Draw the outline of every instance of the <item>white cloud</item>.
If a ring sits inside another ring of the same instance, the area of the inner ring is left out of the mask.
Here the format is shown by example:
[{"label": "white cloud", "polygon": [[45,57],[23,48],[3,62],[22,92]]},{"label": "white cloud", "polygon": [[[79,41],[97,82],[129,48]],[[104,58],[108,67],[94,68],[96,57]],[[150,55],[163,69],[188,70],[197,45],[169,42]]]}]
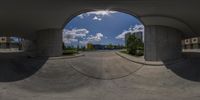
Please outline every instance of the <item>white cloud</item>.
[{"label": "white cloud", "polygon": [[79,40],[77,39],[70,39],[71,42],[77,42]]},{"label": "white cloud", "polygon": [[86,45],[89,41],[85,40],[78,42],[82,45]]},{"label": "white cloud", "polygon": [[88,43],[96,42],[101,41],[101,39],[105,36],[101,33],[96,33],[96,35],[95,36],[91,35],[88,36],[90,37],[88,37],[84,40],[80,41],[81,46],[82,45],[86,45]]},{"label": "white cloud", "polygon": [[79,42],[81,45],[86,45],[88,43],[92,42],[96,42],[101,41],[104,36],[102,33],[97,33],[94,35],[89,35],[88,36],[89,32],[88,30],[83,28],[84,29],[74,29],[70,30],[66,29],[63,30],[63,40],[65,44],[70,44],[74,42],[78,42],[78,38],[81,38]]},{"label": "white cloud", "polygon": [[95,17],[93,17],[93,20],[96,20],[101,21],[102,19],[102,17],[106,16],[110,16],[112,14],[117,13],[117,11],[101,10],[99,11],[94,11],[88,12],[78,15],[79,18],[84,19],[85,16],[95,15]]},{"label": "white cloud", "polygon": [[78,41],[77,38],[83,37],[87,36],[85,35],[89,33],[90,32],[86,29],[74,29],[70,30],[64,29],[63,32],[63,41],[66,43],[77,42]]},{"label": "white cloud", "polygon": [[92,19],[94,20],[101,21],[103,19],[96,16]]},{"label": "white cloud", "polygon": [[125,31],[123,32],[114,38],[119,39],[123,39],[124,41],[125,37],[125,34],[129,33],[129,31]]},{"label": "white cloud", "polygon": [[95,36],[91,35],[86,39],[91,42],[92,41],[101,41],[102,37],[103,39],[103,34],[101,33],[96,33],[96,35]]},{"label": "white cloud", "polygon": [[79,18],[83,19],[84,18],[83,14],[78,15]]},{"label": "white cloud", "polygon": [[144,26],[142,25],[135,25],[133,28],[132,26],[127,30],[123,31],[123,32],[114,38],[119,39],[123,39],[124,41],[125,37],[125,34],[130,33],[140,32],[144,33]]},{"label": "white cloud", "polygon": [[105,16],[109,16],[109,15],[117,12],[118,11],[113,11],[105,10],[102,10],[98,11],[93,11],[85,13],[89,16],[90,15],[94,15]]},{"label": "white cloud", "polygon": [[67,39],[63,41],[65,42],[63,43],[69,44],[73,42],[77,42],[79,40],[77,39]]}]

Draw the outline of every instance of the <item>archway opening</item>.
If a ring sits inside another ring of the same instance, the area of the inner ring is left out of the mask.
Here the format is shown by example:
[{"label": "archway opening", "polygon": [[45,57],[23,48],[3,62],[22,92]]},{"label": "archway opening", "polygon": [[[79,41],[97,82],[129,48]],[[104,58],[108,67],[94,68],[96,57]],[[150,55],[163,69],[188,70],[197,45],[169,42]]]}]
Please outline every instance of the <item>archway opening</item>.
[{"label": "archway opening", "polygon": [[95,11],[90,11],[81,13],[72,18],[65,26],[63,30],[63,47],[65,55],[78,55],[82,54],[85,56],[79,58],[71,59],[70,62],[73,68],[78,71],[88,76],[96,78],[105,79],[110,79],[123,77],[128,75],[139,68],[140,66],[122,57],[124,55],[131,56],[136,57],[134,56],[139,56],[143,58],[144,50],[144,27],[141,21],[137,19],[137,17],[133,15],[126,13],[118,11],[106,10],[99,10]]},{"label": "archway opening", "polygon": [[144,27],[141,21],[135,16],[128,13],[120,12],[121,11],[103,10],[97,10],[99,11],[94,11],[84,12],[73,17],[65,26],[63,32],[63,48],[66,54],[67,54],[67,49],[69,49],[68,52],[70,52],[70,50],[83,51],[88,50],[86,51],[95,50],[107,50],[122,49],[126,49],[128,37],[133,36],[143,43],[144,41]]}]

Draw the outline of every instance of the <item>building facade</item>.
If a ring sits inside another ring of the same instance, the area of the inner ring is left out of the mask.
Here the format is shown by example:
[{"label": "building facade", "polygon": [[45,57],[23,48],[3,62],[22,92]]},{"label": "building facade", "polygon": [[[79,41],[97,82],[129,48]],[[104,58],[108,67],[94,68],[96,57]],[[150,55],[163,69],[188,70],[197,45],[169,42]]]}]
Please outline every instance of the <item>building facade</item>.
[{"label": "building facade", "polygon": [[200,37],[192,37],[194,38],[189,38],[182,40],[182,48],[185,49],[200,49]]},{"label": "building facade", "polygon": [[9,48],[10,46],[10,38],[6,37],[0,37],[0,48]]},{"label": "building facade", "polygon": [[[19,42],[14,41],[13,38],[9,37],[0,37],[0,48],[3,49],[16,48],[20,49],[21,51],[22,47],[22,43],[23,41],[24,40],[20,39],[21,42],[17,41]],[[18,40],[19,40],[19,39],[18,38]]]}]

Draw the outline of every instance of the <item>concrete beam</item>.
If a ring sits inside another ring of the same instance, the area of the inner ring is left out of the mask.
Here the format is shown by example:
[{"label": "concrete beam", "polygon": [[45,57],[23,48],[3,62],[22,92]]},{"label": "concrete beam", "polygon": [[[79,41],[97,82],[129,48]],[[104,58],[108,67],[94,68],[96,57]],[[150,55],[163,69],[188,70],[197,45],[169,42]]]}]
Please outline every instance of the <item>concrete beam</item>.
[{"label": "concrete beam", "polygon": [[179,30],[186,35],[194,35],[195,33],[191,28],[191,27],[184,22],[175,18],[164,16],[144,16],[140,17],[140,18],[144,25],[148,26],[151,25],[156,25],[165,26],[177,29]]}]

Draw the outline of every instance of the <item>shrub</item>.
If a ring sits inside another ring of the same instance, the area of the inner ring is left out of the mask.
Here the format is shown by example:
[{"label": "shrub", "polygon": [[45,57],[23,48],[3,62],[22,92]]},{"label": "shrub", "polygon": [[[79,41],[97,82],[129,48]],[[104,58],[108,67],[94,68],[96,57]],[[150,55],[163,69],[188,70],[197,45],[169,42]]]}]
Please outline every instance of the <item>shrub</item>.
[{"label": "shrub", "polygon": [[63,53],[63,55],[73,55],[78,53],[77,50],[64,50]]},{"label": "shrub", "polygon": [[136,56],[143,56],[144,55],[144,51],[142,50],[137,50],[136,52]]},{"label": "shrub", "polygon": [[143,41],[137,38],[133,35],[129,35],[129,37],[128,37],[126,42],[127,52],[132,55],[141,56],[143,55],[144,48],[144,44],[141,42]]}]

